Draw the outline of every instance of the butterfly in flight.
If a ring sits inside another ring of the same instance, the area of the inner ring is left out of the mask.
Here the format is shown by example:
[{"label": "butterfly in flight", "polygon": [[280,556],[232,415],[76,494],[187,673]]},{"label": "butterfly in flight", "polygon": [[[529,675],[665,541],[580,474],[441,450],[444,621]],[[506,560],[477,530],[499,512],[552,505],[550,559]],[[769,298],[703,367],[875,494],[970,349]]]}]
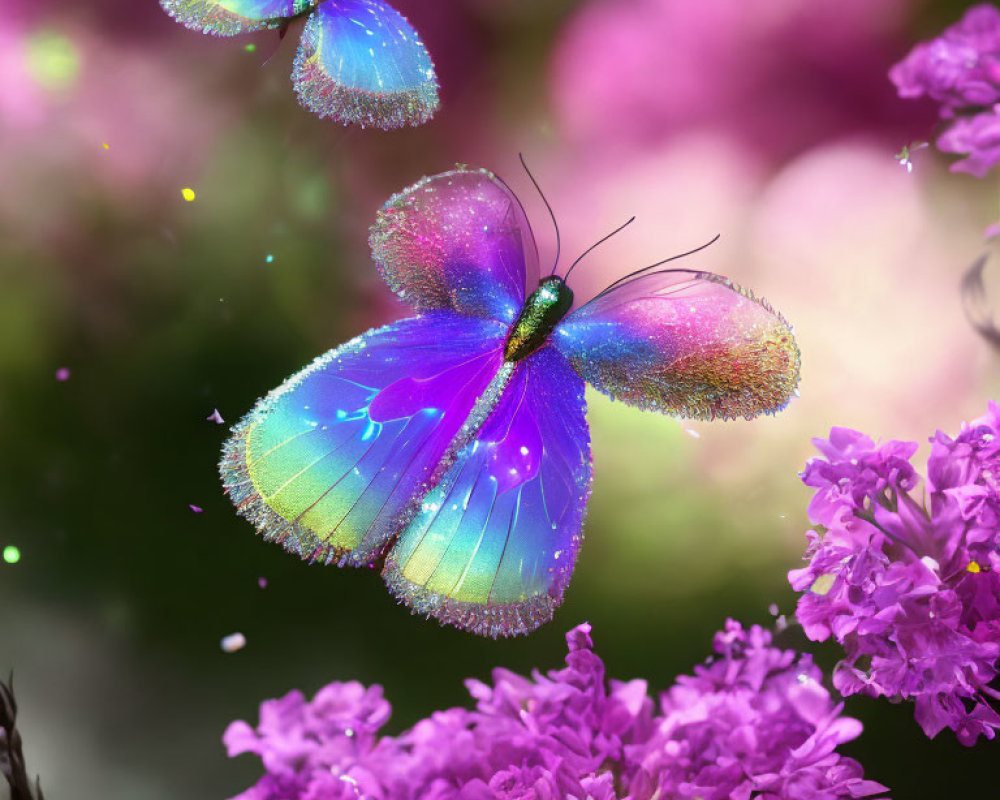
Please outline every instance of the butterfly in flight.
[{"label": "butterfly in flight", "polygon": [[417,315],[366,333],[318,358],[265,397],[232,429],[219,466],[224,486],[238,510],[260,533],[307,560],[356,566],[379,564],[390,592],[414,611],[477,634],[494,637],[526,634],[551,619],[568,585],[579,545],[592,476],[584,382],[613,398],[644,409],[700,419],[751,417],[780,410],[796,389],[800,356],[789,325],[763,301],[713,273],[650,266],[619,280],[573,311],[573,292],[560,275],[539,276],[538,251],[523,208],[509,188],[488,170],[459,168],[420,181],[389,199],[381,209],[369,236],[373,258],[384,281]]},{"label": "butterfly in flight", "polygon": [[159,0],[166,13],[189,28],[222,37],[269,29],[284,31],[293,19],[307,17],[293,68],[292,83],[302,106],[324,118],[332,118],[342,123],[390,129],[427,122],[438,108],[438,86],[433,64],[419,36],[402,15],[381,0]]}]

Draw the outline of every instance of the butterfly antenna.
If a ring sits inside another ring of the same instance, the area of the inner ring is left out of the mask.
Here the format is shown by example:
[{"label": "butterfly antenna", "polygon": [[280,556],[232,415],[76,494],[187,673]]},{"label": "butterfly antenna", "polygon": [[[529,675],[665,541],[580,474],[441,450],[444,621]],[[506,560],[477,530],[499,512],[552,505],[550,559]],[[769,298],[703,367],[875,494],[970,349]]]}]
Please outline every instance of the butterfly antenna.
[{"label": "butterfly antenna", "polygon": [[558,264],[561,251],[561,241],[559,228],[552,208],[544,194],[539,184],[530,170],[522,153],[517,154],[523,168],[543,201],[550,215],[554,227],[556,238],[556,256],[551,275],[555,274]]},{"label": "butterfly antenna", "polygon": [[563,277],[564,281],[568,280],[570,274],[576,265],[586,256],[592,251],[612,237],[619,233],[635,221],[636,217],[634,216],[628,220],[617,228],[597,241],[583,252],[570,266]]},{"label": "butterfly antenna", "polygon": [[707,248],[716,242],[721,238],[721,234],[716,234],[711,240],[700,246],[680,254],[675,255],[640,269],[634,271],[616,280],[598,294],[594,298],[603,296],[615,288],[628,281],[659,266],[694,254]]}]

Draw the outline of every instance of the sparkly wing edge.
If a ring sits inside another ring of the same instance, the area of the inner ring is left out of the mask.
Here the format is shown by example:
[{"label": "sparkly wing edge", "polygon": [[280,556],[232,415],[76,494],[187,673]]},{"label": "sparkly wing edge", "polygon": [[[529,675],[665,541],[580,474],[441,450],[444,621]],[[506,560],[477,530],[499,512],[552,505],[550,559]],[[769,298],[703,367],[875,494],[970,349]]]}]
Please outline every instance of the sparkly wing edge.
[{"label": "sparkly wing edge", "polygon": [[188,29],[220,37],[230,37],[280,27],[286,20],[281,18],[275,19],[265,19],[254,21],[226,9],[211,0],[160,0],[161,7],[170,17]]},{"label": "sparkly wing edge", "polygon": [[552,620],[556,608],[561,604],[562,596],[538,595],[520,603],[485,606],[479,603],[458,601],[415,584],[405,578],[398,567],[387,562],[383,572],[383,578],[388,588],[399,604],[407,606],[413,614],[435,619],[444,626],[452,626],[470,633],[494,639],[526,635]]}]

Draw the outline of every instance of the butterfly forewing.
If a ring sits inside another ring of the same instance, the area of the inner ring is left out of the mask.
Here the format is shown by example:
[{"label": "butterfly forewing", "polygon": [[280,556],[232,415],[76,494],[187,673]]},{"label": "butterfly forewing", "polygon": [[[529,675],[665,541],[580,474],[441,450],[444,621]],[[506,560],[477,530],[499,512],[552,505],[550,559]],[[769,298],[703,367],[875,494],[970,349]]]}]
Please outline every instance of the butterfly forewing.
[{"label": "butterfly forewing", "polygon": [[169,15],[188,28],[219,36],[231,36],[278,27],[290,18],[309,7],[300,0],[160,0],[161,6]]},{"label": "butterfly forewing", "polygon": [[431,59],[418,35],[403,16],[390,6],[377,0],[327,0],[318,6],[307,21],[293,71],[293,84],[303,106],[323,117],[329,117],[344,123],[392,129],[426,122],[438,108],[438,86]]},{"label": "butterfly forewing", "polygon": [[497,407],[472,443],[466,446],[387,555],[384,574],[391,591],[412,609],[477,634],[495,637],[528,633],[550,619],[568,583],[581,540],[581,531],[591,480],[589,433],[585,417],[584,385],[563,356],[549,347],[516,364]]},{"label": "butterfly forewing", "polygon": [[373,259],[390,288],[417,310],[450,309],[460,313],[512,322],[528,294],[538,283],[538,261],[535,241],[521,205],[511,191],[489,171],[460,168],[422,180],[392,197],[380,211],[370,237]]},{"label": "butterfly forewing", "polygon": [[449,449],[479,397],[490,384],[502,361],[499,350],[505,331],[503,325],[439,311],[374,330],[321,357],[267,396],[233,429],[220,465],[224,485],[241,514],[250,520],[267,539],[276,540],[302,557],[362,564],[371,561],[443,471]]},{"label": "butterfly forewing", "polygon": [[711,419],[748,418],[782,409],[798,384],[800,356],[789,324],[767,304],[718,275],[684,270],[667,270],[638,278],[592,300],[570,314],[554,331],[552,340],[582,378],[610,397],[641,408],[690,418]]}]

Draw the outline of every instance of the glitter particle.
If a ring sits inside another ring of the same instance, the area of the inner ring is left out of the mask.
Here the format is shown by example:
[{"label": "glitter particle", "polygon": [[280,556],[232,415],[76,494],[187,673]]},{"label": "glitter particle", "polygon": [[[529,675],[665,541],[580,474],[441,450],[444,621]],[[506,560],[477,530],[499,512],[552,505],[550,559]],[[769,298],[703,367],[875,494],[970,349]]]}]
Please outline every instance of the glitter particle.
[{"label": "glitter particle", "polygon": [[251,53],[256,51],[256,46],[254,43],[250,43],[244,46],[244,48],[246,52],[250,52]]},{"label": "glitter particle", "polygon": [[244,648],[247,643],[246,637],[240,632],[236,632],[222,638],[221,643],[221,649],[227,653],[234,653]]},{"label": "glitter particle", "polygon": [[197,514],[199,514],[203,512],[202,508],[192,504],[189,504],[189,506],[190,510]]},{"label": "glitter particle", "polygon": [[61,367],[56,370],[55,375],[56,380],[60,382],[64,382],[68,380],[71,376],[71,372],[69,368]]},{"label": "glitter particle", "polygon": [[970,561],[967,567],[967,571],[971,573],[981,573],[981,566],[975,561]]},{"label": "glitter particle", "polygon": [[269,264],[274,262],[274,255],[272,254],[267,254],[265,260],[265,262]]},{"label": "glitter particle", "polygon": [[190,187],[184,187],[181,191],[182,198],[188,202],[193,202],[196,198],[196,194],[194,190]]},{"label": "glitter particle", "polygon": [[12,545],[8,545],[3,550],[3,560],[9,564],[15,564],[20,561],[21,555],[19,548]]},{"label": "glitter particle", "polygon": [[265,589],[268,584],[266,577],[259,577],[257,581],[258,587],[261,589]]},{"label": "glitter particle", "polygon": [[205,419],[208,421],[212,421],[218,424],[224,424],[225,421],[221,415],[218,409],[214,409],[212,413]]}]

